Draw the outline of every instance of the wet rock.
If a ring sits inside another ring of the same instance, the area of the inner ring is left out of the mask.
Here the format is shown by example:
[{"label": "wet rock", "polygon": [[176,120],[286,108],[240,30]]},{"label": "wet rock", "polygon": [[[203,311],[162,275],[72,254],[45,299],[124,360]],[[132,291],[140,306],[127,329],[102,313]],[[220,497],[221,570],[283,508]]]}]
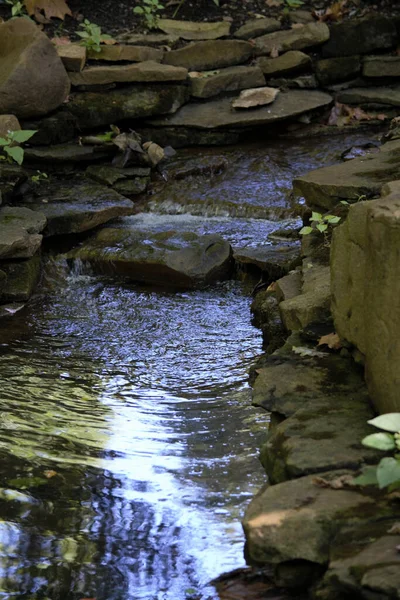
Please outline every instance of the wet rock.
[{"label": "wet rock", "polygon": [[0,113],[6,114],[10,113],[14,114],[19,118],[24,118],[43,115],[57,108],[66,98],[69,92],[69,80],[64,67],[54,47],[47,36],[30,20],[23,18],[19,18],[0,24],[0,71],[2,75],[0,83]]},{"label": "wet rock", "polygon": [[301,294],[281,302],[279,306],[283,323],[288,331],[294,331],[303,328],[312,322],[320,319],[324,319],[329,315],[330,309],[331,294],[330,289],[330,271],[329,267],[314,265],[309,268],[303,268],[303,282]]},{"label": "wet rock", "polygon": [[300,260],[300,249],[298,244],[283,244],[275,246],[263,246],[256,248],[234,248],[234,260],[243,270],[250,266],[255,267],[262,272],[264,281],[269,282],[273,281],[283,276],[298,265]]},{"label": "wet rock", "polygon": [[69,110],[76,118],[80,128],[87,129],[113,124],[130,119],[134,119],[175,112],[188,98],[189,94],[187,86],[167,84],[160,86],[147,84],[147,85],[124,86],[124,88],[112,90],[102,93],[76,93],[68,104]]},{"label": "wet rock", "polygon": [[347,20],[340,23],[331,25],[329,41],[322,48],[323,57],[349,56],[367,53],[376,50],[394,47],[397,41],[397,36],[396,27],[393,19],[375,14],[364,18]]},{"label": "wet rock", "polygon": [[72,140],[77,137],[78,131],[77,121],[75,117],[66,110],[60,110],[55,112],[51,115],[38,120],[27,120],[22,121],[23,129],[37,130],[28,143],[35,146],[59,144],[63,144]]},{"label": "wet rock", "polygon": [[217,235],[199,236],[193,233],[178,233],[171,231],[153,234],[143,233],[121,229],[109,229],[101,230],[86,242],[81,248],[70,253],[71,258],[90,262],[93,267],[103,272],[120,275],[135,281],[162,286],[171,286],[183,288],[193,288],[206,285],[229,276],[232,266],[230,245]]},{"label": "wet rock", "polygon": [[265,85],[265,79],[261,70],[259,67],[243,66],[235,66],[219,70],[214,73],[199,73],[193,72],[190,79],[191,91],[191,95],[198,98],[208,98],[219,94],[223,92],[234,91],[249,88],[261,87]]},{"label": "wet rock", "polygon": [[291,50],[299,50],[320,45],[329,39],[329,27],[324,23],[321,22],[317,23],[311,23],[298,28],[288,30],[284,30],[268,34],[255,39],[255,52],[257,56],[268,55],[274,50],[281,53]]},{"label": "wet rock", "polygon": [[225,157],[212,156],[208,157],[201,157],[200,159],[184,160],[177,160],[165,166],[165,171],[169,179],[185,179],[192,176],[207,176],[216,174],[224,171],[228,165],[228,161]]},{"label": "wet rock", "polygon": [[336,393],[331,396],[314,397],[302,408],[297,409],[294,414],[275,427],[271,428],[266,442],[261,449],[260,459],[269,477],[269,481],[273,484],[314,473],[322,473],[340,468],[357,470],[365,463],[378,463],[381,456],[378,451],[367,448],[361,444],[361,440],[372,431],[367,421],[375,415],[369,404],[366,390],[353,393],[349,392],[340,395]]},{"label": "wet rock", "polygon": [[173,116],[151,120],[151,124],[159,126],[172,126],[202,128],[206,129],[224,127],[240,127],[265,125],[280,121],[330,104],[332,98],[328,95],[317,91],[306,92],[294,90],[287,93],[281,93],[271,107],[259,108],[243,111],[232,111],[229,98],[198,104],[194,103],[186,105]]},{"label": "wet rock", "polygon": [[66,44],[64,45],[60,45],[56,47],[57,53],[63,63],[65,68],[67,71],[78,72],[82,71],[85,65],[87,56],[87,51],[85,47],[81,45],[77,44]]},{"label": "wet rock", "polygon": [[400,106],[400,87],[395,87],[391,88],[387,87],[369,88],[353,88],[340,92],[337,96],[337,100],[342,103],[360,105],[378,105],[382,106],[385,105],[397,107]]},{"label": "wet rock", "polygon": [[164,56],[164,61],[166,64],[183,67],[192,70],[209,70],[227,67],[238,64],[245,63],[251,56],[253,52],[252,46],[249,42],[237,40],[216,40],[214,41],[207,41],[190,44],[178,50],[173,50]]},{"label": "wet rock", "polygon": [[21,129],[20,123],[17,118],[13,115],[0,115],[0,137],[6,137],[8,131],[17,131]]},{"label": "wet rock", "polygon": [[289,51],[276,58],[261,57],[257,59],[257,64],[265,75],[269,77],[296,72],[305,68],[311,64],[311,58],[306,54],[302,52],[293,50],[294,51]]},{"label": "wet rock", "polygon": [[231,104],[232,108],[237,109],[250,109],[255,107],[268,105],[274,102],[279,92],[279,90],[275,88],[265,87],[248,89],[242,91],[237,99],[233,100]]},{"label": "wet rock", "polygon": [[0,225],[4,226],[10,224],[19,226],[25,229],[30,234],[34,234],[41,233],[44,229],[46,225],[46,219],[45,215],[39,212],[33,211],[25,207],[5,206],[0,209]]},{"label": "wet rock", "polygon": [[283,345],[287,336],[287,332],[283,327],[276,298],[268,293],[267,289],[263,289],[256,294],[251,306],[251,311],[253,315],[252,324],[262,331],[263,341],[263,350],[269,354],[275,351]]},{"label": "wet rock", "polygon": [[400,77],[400,56],[370,56],[364,58],[363,65],[363,75],[366,77],[376,78],[377,77]]},{"label": "wet rock", "polygon": [[351,160],[340,164],[312,171],[306,175],[295,179],[293,183],[295,192],[305,197],[308,205],[321,207],[329,211],[342,200],[352,202],[357,201],[362,196],[369,198],[378,195],[384,184],[398,177],[398,173],[400,157],[400,141],[394,140],[382,146],[380,152]]},{"label": "wet rock", "polygon": [[281,28],[281,24],[277,19],[271,18],[265,18],[261,19],[255,19],[248,21],[234,33],[234,37],[246,40],[260,36],[277,31]]},{"label": "wet rock", "polygon": [[161,62],[164,55],[164,51],[150,47],[144,46],[116,45],[104,45],[100,47],[100,53],[89,49],[88,56],[91,60],[96,60],[110,62],[120,62],[124,61],[131,62],[142,62],[146,61]]},{"label": "wet rock", "polygon": [[83,145],[76,143],[54,145],[47,147],[34,147],[25,149],[25,160],[29,162],[52,164],[94,162],[112,156],[116,153],[116,148],[113,144],[100,146],[92,145]]},{"label": "wet rock", "polygon": [[88,67],[79,73],[70,73],[69,75],[72,85],[76,86],[83,85],[101,85],[118,82],[120,83],[139,82],[160,82],[183,81],[186,79],[188,71],[184,68],[161,64],[153,61],[147,61],[136,64]]},{"label": "wet rock", "polygon": [[62,182],[52,183],[39,189],[38,196],[29,203],[29,208],[44,213],[47,219],[47,226],[44,232],[45,236],[61,235],[86,231],[105,223],[110,220],[117,217],[132,214],[133,210],[133,203],[110,188],[92,183],[71,182],[67,183]]},{"label": "wet rock", "polygon": [[112,166],[96,165],[92,165],[86,169],[86,175],[98,183],[110,186],[122,195],[132,196],[142,193],[146,190],[150,180],[150,168],[141,167],[120,169]]},{"label": "wet rock", "polygon": [[283,277],[279,279],[275,282],[275,294],[278,301],[281,302],[285,300],[288,300],[297,296],[302,293],[302,285],[303,281],[302,274],[300,270],[296,270]]},{"label": "wet rock", "polygon": [[0,204],[1,206],[1,200],[6,201],[11,199],[19,185],[27,180],[27,175],[23,169],[18,164],[10,164],[5,161],[0,161]]},{"label": "wet rock", "polygon": [[178,127],[170,127],[166,126],[161,128],[139,127],[138,132],[142,135],[144,139],[150,139],[163,146],[171,145],[175,148],[180,148],[194,146],[217,146],[235,144],[239,142],[240,136],[240,131],[236,129],[216,130],[203,130],[194,128]]},{"label": "wet rock", "polygon": [[37,254],[30,259],[10,262],[2,262],[1,265],[8,279],[3,287],[2,302],[26,302],[31,296],[39,280],[41,271],[41,257]]},{"label": "wet rock", "polygon": [[[251,502],[245,514],[243,525],[246,537],[248,558],[251,563],[260,564],[270,563],[274,564],[288,561],[305,560],[318,565],[328,564],[330,544],[341,527],[350,521],[355,522],[364,520],[368,511],[377,510],[375,498],[364,495],[352,490],[336,490],[317,486],[313,483],[314,475],[301,478],[264,488]],[[325,475],[329,481],[343,474],[343,471],[333,471]]]},{"label": "wet rock", "polygon": [[7,277],[6,273],[4,271],[0,270],[0,299],[2,299],[3,295],[3,291],[6,283]]},{"label": "wet rock", "polygon": [[324,59],[317,61],[315,69],[318,80],[323,85],[328,85],[356,77],[360,73],[361,67],[361,63],[360,56],[348,56],[346,57],[339,57]]},{"label": "wet rock", "polygon": [[34,255],[41,245],[42,239],[42,235],[34,234],[29,234],[25,228],[17,224],[4,224],[0,224],[0,258],[4,259],[9,258],[28,258]]},{"label": "wet rock", "polygon": [[230,35],[230,23],[224,21],[216,22],[199,22],[181,21],[173,19],[158,19],[157,24],[158,29],[168,34],[177,36],[185,40],[213,40]]}]

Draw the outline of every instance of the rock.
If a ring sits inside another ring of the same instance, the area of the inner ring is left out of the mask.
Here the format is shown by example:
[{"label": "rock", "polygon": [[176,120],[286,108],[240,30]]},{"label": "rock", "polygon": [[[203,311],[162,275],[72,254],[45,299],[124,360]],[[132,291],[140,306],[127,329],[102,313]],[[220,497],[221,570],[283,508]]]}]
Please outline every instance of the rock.
[{"label": "rock", "polygon": [[77,121],[73,115],[67,111],[61,110],[55,112],[51,115],[38,120],[29,120],[22,123],[23,129],[37,130],[30,140],[30,144],[35,146],[59,144],[63,144],[77,137],[78,132]]},{"label": "rock", "polygon": [[280,21],[276,19],[272,18],[265,18],[261,19],[255,19],[248,21],[234,33],[234,37],[246,40],[260,36],[279,30],[281,27]]},{"label": "rock", "polygon": [[391,88],[385,87],[380,87],[376,88],[353,88],[340,92],[337,96],[337,100],[342,103],[361,105],[385,105],[397,107],[400,106],[400,87],[395,87]]},{"label": "rock", "polygon": [[310,407],[315,399],[328,398],[335,395],[343,397],[347,394],[357,395],[365,389],[365,384],[362,371],[351,360],[343,359],[339,355],[316,352],[303,356],[297,353],[299,348],[309,349],[298,336],[289,337],[287,346],[291,349],[282,356],[278,351],[256,366],[257,377],[253,383],[252,404],[268,411],[287,417],[295,414],[297,410]]},{"label": "rock", "polygon": [[164,170],[168,177],[168,179],[175,179],[179,180],[188,178],[189,177],[204,176],[204,177],[217,174],[223,172],[229,164],[227,159],[222,156],[205,156],[198,158],[190,159],[184,158],[183,160],[177,159],[170,162],[166,165]]},{"label": "rock", "polygon": [[38,254],[27,260],[8,262],[1,263],[3,269],[7,276],[7,280],[3,288],[2,301],[9,302],[26,302],[31,296],[39,280],[41,271],[41,260],[39,254]]},{"label": "rock", "polygon": [[115,38],[118,42],[127,44],[132,45],[136,45],[149,47],[156,46],[166,46],[172,48],[176,47],[180,40],[180,39],[177,35],[147,33],[143,34],[138,34],[130,32],[126,32],[119,35],[115,36]]},{"label": "rock", "polygon": [[175,35],[186,40],[215,40],[219,38],[229,36],[231,24],[225,21],[215,22],[200,22],[182,21],[171,19],[158,19],[157,24],[157,28],[166,33],[171,35]]},{"label": "rock", "polygon": [[395,46],[397,41],[397,36],[396,27],[393,19],[375,14],[364,18],[345,20],[340,23],[334,24],[330,27],[330,38],[321,50],[324,57],[348,56],[366,54],[375,50],[381,50]]},{"label": "rock", "polygon": [[5,161],[0,161],[0,206],[1,204],[1,196],[4,201],[10,201],[19,185],[23,183],[27,180],[27,174],[18,164],[10,164]]},{"label": "rock", "polygon": [[24,118],[44,115],[60,106],[69,93],[69,80],[64,67],[55,49],[47,36],[36,27],[32,21],[24,18],[18,18],[0,24],[0,71],[2,75],[0,86],[0,114],[14,113],[18,118]]},{"label": "rock", "polygon": [[0,115],[0,137],[6,138],[8,131],[17,131],[21,129],[20,123],[17,118],[13,115]]},{"label": "rock", "polygon": [[239,130],[232,129],[222,130],[212,130],[181,127],[171,127],[153,128],[150,126],[138,127],[138,132],[145,139],[151,139],[162,146],[172,145],[175,148],[181,148],[193,146],[217,146],[235,144],[239,142],[240,136]]},{"label": "rock", "polygon": [[261,330],[263,338],[263,350],[269,354],[275,351],[284,344],[287,334],[282,325],[278,308],[278,303],[275,297],[270,294],[266,289],[263,289],[256,294],[251,306],[251,311],[253,315],[252,324]]},{"label": "rock", "polygon": [[340,598],[347,594],[354,595],[355,591],[360,598],[400,600],[400,554],[398,550],[400,543],[400,537],[398,529],[398,518],[393,513],[393,518],[381,521],[369,522],[367,526],[356,526],[345,528],[334,542],[329,567],[321,583],[317,586],[315,598]]},{"label": "rock", "polygon": [[338,57],[319,60],[317,61],[315,69],[318,80],[323,85],[328,85],[356,77],[360,73],[361,67],[361,61],[359,56],[347,56],[345,57]]},{"label": "rock", "polygon": [[189,127],[205,129],[210,129],[224,127],[246,127],[271,124],[330,104],[332,98],[324,93],[315,91],[307,92],[294,90],[287,93],[280,93],[273,105],[269,107],[243,111],[232,111],[229,98],[198,104],[192,103],[185,106],[173,116],[159,119],[153,119],[149,121],[152,125],[161,126]]},{"label": "rock", "polygon": [[265,79],[261,70],[259,67],[241,66],[235,66],[208,73],[200,73],[192,72],[190,77],[191,95],[198,98],[209,98],[224,92],[240,90],[248,88],[260,87],[265,85]]},{"label": "rock", "polygon": [[150,47],[144,46],[116,45],[104,45],[100,47],[100,53],[93,50],[88,50],[88,57],[92,60],[111,62],[121,62],[125,61],[130,62],[145,62],[149,61],[156,62],[161,62],[164,55],[164,51]]},{"label": "rock", "polygon": [[133,203],[110,188],[89,182],[77,183],[72,181],[67,184],[62,182],[50,183],[44,190],[39,189],[37,198],[33,199],[29,206],[33,210],[43,213],[47,219],[47,226],[43,234],[47,236],[71,234],[89,230],[117,217],[132,214],[133,210]]},{"label": "rock", "polygon": [[110,186],[122,195],[130,196],[142,193],[146,190],[150,179],[150,168],[138,167],[120,169],[111,166],[97,165],[92,165],[87,168],[86,173],[87,176],[101,184]]},{"label": "rock", "polygon": [[60,45],[56,46],[57,53],[63,63],[65,68],[67,71],[78,72],[82,71],[85,65],[87,56],[87,51],[85,47],[80,44],[68,44]]},{"label": "rock", "polygon": [[363,75],[366,77],[370,77],[374,78],[378,77],[400,77],[400,56],[369,56],[364,58],[363,65]]},{"label": "rock", "polygon": [[303,52],[297,51],[289,51],[276,58],[261,57],[257,59],[257,64],[261,69],[265,76],[270,76],[284,75],[286,74],[296,72],[310,65],[311,65],[311,58]]},{"label": "rock", "polygon": [[92,266],[100,271],[120,275],[135,281],[162,286],[172,286],[182,288],[193,288],[209,284],[229,276],[232,266],[230,245],[217,235],[199,235],[192,233],[178,233],[171,231],[152,234],[150,240],[148,232],[141,233],[124,229],[112,229],[108,228],[100,231],[91,238],[80,248],[71,252],[69,257],[89,262]]},{"label": "rock", "polygon": [[283,277],[279,279],[275,282],[275,294],[278,302],[282,302],[284,300],[289,300],[301,294],[302,290],[302,274],[300,270],[296,270]]},{"label": "rock", "polygon": [[256,248],[234,248],[234,261],[244,270],[249,267],[256,267],[263,272],[263,280],[268,282],[273,281],[281,277],[297,266],[300,260],[299,244],[281,244],[277,246],[263,246]]},{"label": "rock", "polygon": [[288,30],[284,30],[268,34],[255,39],[255,52],[257,56],[268,55],[273,51],[284,52],[291,50],[299,50],[320,45],[329,39],[329,28],[325,23],[320,22],[316,23],[311,23],[298,28]]},{"label": "rock", "polygon": [[[247,509],[242,523],[246,537],[247,557],[251,564],[279,563],[289,561],[308,561],[317,565],[327,565],[329,558],[330,544],[340,529],[349,522],[356,523],[367,519],[367,514],[373,509],[377,511],[376,499],[352,490],[332,489],[320,487],[314,484],[314,476],[308,476],[264,488],[251,502]],[[326,480],[331,480],[343,474],[343,471],[333,471],[325,475]]]},{"label": "rock", "polygon": [[29,258],[35,254],[41,245],[42,239],[42,235],[34,234],[29,234],[25,228],[17,224],[2,223],[0,226],[0,259]]},{"label": "rock", "polygon": [[279,93],[278,89],[267,87],[263,87],[261,88],[247,89],[242,91],[237,99],[233,100],[231,104],[232,108],[237,109],[247,109],[270,104],[274,102],[276,98]]},{"label": "rock", "polygon": [[0,299],[2,299],[3,295],[3,291],[6,283],[7,277],[6,273],[4,271],[0,270]]},{"label": "rock", "polygon": [[303,269],[303,285],[301,294],[281,302],[279,306],[283,323],[285,327],[288,331],[293,331],[304,328],[311,322],[326,318],[329,314],[331,297],[330,288],[330,271],[329,267],[314,265],[311,268]]},{"label": "rock", "polygon": [[147,61],[136,64],[88,67],[79,73],[70,73],[69,75],[72,85],[76,86],[83,85],[101,85],[118,82],[120,83],[137,82],[159,82],[184,81],[187,77],[188,71],[184,68],[161,64],[153,61]]},{"label": "rock", "polygon": [[375,416],[369,404],[367,390],[361,390],[354,393],[347,392],[342,395],[336,393],[329,397],[325,396],[315,397],[291,416],[271,429],[266,442],[261,449],[260,460],[269,477],[269,481],[273,484],[314,473],[320,474],[337,469],[359,470],[365,463],[378,463],[381,457],[380,452],[361,445],[361,440],[371,432],[367,421]]},{"label": "rock", "polygon": [[380,152],[361,157],[332,166],[314,170],[303,176],[293,180],[294,193],[304,196],[309,206],[320,207],[329,211],[342,200],[352,202],[356,201],[362,196],[369,198],[379,195],[380,191],[384,184],[398,177],[400,140],[394,140],[382,146]]},{"label": "rock", "polygon": [[10,224],[19,226],[26,230],[29,234],[36,234],[40,233],[44,230],[47,221],[45,215],[39,212],[33,211],[25,207],[5,206],[0,209],[0,225],[4,226]]},{"label": "rock", "polygon": [[117,123],[122,121],[175,112],[188,98],[188,88],[183,85],[166,84],[162,86],[148,85],[125,86],[120,89],[110,90],[104,93],[78,93],[73,96],[68,106],[70,112],[76,117],[79,127],[83,129],[88,129]]},{"label": "rock", "polygon": [[308,75],[300,75],[297,77],[292,79],[282,78],[272,78],[268,80],[268,84],[273,87],[277,87],[281,89],[281,91],[286,91],[290,89],[318,89],[318,83],[313,73]]},{"label": "rock", "polygon": [[54,145],[47,147],[38,147],[26,148],[24,157],[26,161],[38,163],[51,163],[55,164],[70,163],[93,162],[112,156],[116,153],[117,148],[113,144],[100,146],[92,145],[81,145],[77,143],[70,143],[66,144]]},{"label": "rock", "polygon": [[293,25],[294,23],[298,24],[301,24],[306,25],[304,24],[314,23],[315,21],[314,17],[312,13],[306,10],[300,9],[296,9],[294,10],[290,10],[290,21]]},{"label": "rock", "polygon": [[210,70],[217,69],[234,65],[244,63],[251,57],[253,50],[252,46],[249,42],[238,40],[217,40],[213,41],[207,41],[190,44],[178,50],[173,50],[165,55],[164,59],[164,63],[171,65],[183,67],[192,70]]}]

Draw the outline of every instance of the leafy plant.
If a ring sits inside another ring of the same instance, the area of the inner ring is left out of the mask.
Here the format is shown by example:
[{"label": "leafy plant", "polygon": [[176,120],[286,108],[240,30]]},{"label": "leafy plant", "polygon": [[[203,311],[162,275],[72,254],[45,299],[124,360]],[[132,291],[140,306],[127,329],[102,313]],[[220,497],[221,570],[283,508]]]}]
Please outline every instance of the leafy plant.
[{"label": "leafy plant", "polygon": [[80,25],[83,31],[77,31],[77,35],[83,39],[80,44],[84,46],[89,50],[96,52],[101,52],[100,44],[107,41],[112,39],[110,35],[101,33],[101,27],[91,22],[86,18]]},{"label": "leafy plant", "polygon": [[0,137],[0,156],[0,160],[6,160],[9,162],[15,162],[20,165],[22,164],[24,156],[24,150],[17,144],[23,143],[30,139],[36,132],[36,130],[19,130],[15,131],[8,131],[6,137]]},{"label": "leafy plant", "polygon": [[25,16],[27,17],[27,15],[24,4],[22,1],[18,0],[6,0],[6,3],[11,6],[11,12],[12,18],[15,18]]},{"label": "leafy plant", "polygon": [[37,170],[36,175],[32,175],[31,178],[32,182],[38,185],[39,185],[41,181],[49,180],[47,179],[49,178],[48,174],[39,170]]},{"label": "leafy plant", "polygon": [[157,0],[143,0],[143,6],[136,6],[132,11],[137,14],[142,16],[144,22],[147,29],[157,29],[159,17],[158,12],[164,9],[164,5],[163,5]]},{"label": "leafy plant", "polygon": [[384,431],[371,434],[362,439],[362,445],[387,452],[393,451],[397,452],[392,457],[386,457],[382,459],[377,466],[373,466],[365,467],[362,474],[353,480],[354,485],[378,485],[381,490],[387,486],[391,492],[394,489],[400,488],[400,455],[397,451],[400,451],[400,413],[387,413],[368,421],[368,423]]},{"label": "leafy plant", "polygon": [[295,9],[301,7],[304,3],[304,1],[302,0],[285,0],[286,7],[290,9]]},{"label": "leafy plant", "polygon": [[323,215],[317,212],[313,212],[310,220],[315,226],[304,226],[300,231],[300,235],[308,235],[312,233],[316,230],[324,234],[327,230],[329,226],[339,223],[341,217],[329,214]]}]

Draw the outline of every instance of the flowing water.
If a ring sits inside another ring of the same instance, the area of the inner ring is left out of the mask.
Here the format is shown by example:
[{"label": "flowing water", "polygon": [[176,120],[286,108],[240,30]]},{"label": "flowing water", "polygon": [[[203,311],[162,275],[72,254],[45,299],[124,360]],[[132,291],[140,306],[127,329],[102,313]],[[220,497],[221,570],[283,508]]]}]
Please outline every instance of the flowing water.
[{"label": "flowing water", "polygon": [[[240,519],[248,501],[267,479],[256,457],[266,433],[268,416],[251,408],[247,380],[249,367],[261,350],[261,335],[250,323],[250,288],[237,281],[223,282],[201,291],[162,292],[69,270],[62,258],[47,258],[45,282],[26,309],[12,318],[0,321],[0,477],[0,597],[5,599],[100,600],[213,600],[216,596],[210,580],[222,573],[244,565]],[[213,217],[140,215],[120,221],[119,226],[155,230],[177,228],[220,233],[238,247],[266,245],[268,233],[282,224],[276,221],[218,216]],[[185,183],[186,194],[197,195],[201,185],[211,188],[233,185],[251,205],[250,190],[254,171],[237,176],[234,150],[228,150],[233,171],[213,179]],[[287,144],[282,168],[273,177],[286,182],[298,171],[303,141],[289,153]],[[306,161],[309,169],[336,158],[338,148],[325,138]],[[247,161],[269,162],[268,148],[247,149]],[[260,205],[259,194],[254,197],[254,204]],[[243,149],[235,151],[243,158]]]}]

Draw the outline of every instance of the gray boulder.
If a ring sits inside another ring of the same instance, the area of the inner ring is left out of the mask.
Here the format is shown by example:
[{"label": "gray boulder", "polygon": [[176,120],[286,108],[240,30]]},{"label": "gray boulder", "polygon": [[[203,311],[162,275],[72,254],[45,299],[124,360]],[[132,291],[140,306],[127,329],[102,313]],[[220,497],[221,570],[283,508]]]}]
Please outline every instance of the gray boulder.
[{"label": "gray boulder", "polygon": [[70,85],[67,73],[54,47],[47,36],[30,20],[23,18],[19,18],[0,24],[0,113],[12,113],[21,118],[40,116],[50,112],[60,106],[69,93]]}]

